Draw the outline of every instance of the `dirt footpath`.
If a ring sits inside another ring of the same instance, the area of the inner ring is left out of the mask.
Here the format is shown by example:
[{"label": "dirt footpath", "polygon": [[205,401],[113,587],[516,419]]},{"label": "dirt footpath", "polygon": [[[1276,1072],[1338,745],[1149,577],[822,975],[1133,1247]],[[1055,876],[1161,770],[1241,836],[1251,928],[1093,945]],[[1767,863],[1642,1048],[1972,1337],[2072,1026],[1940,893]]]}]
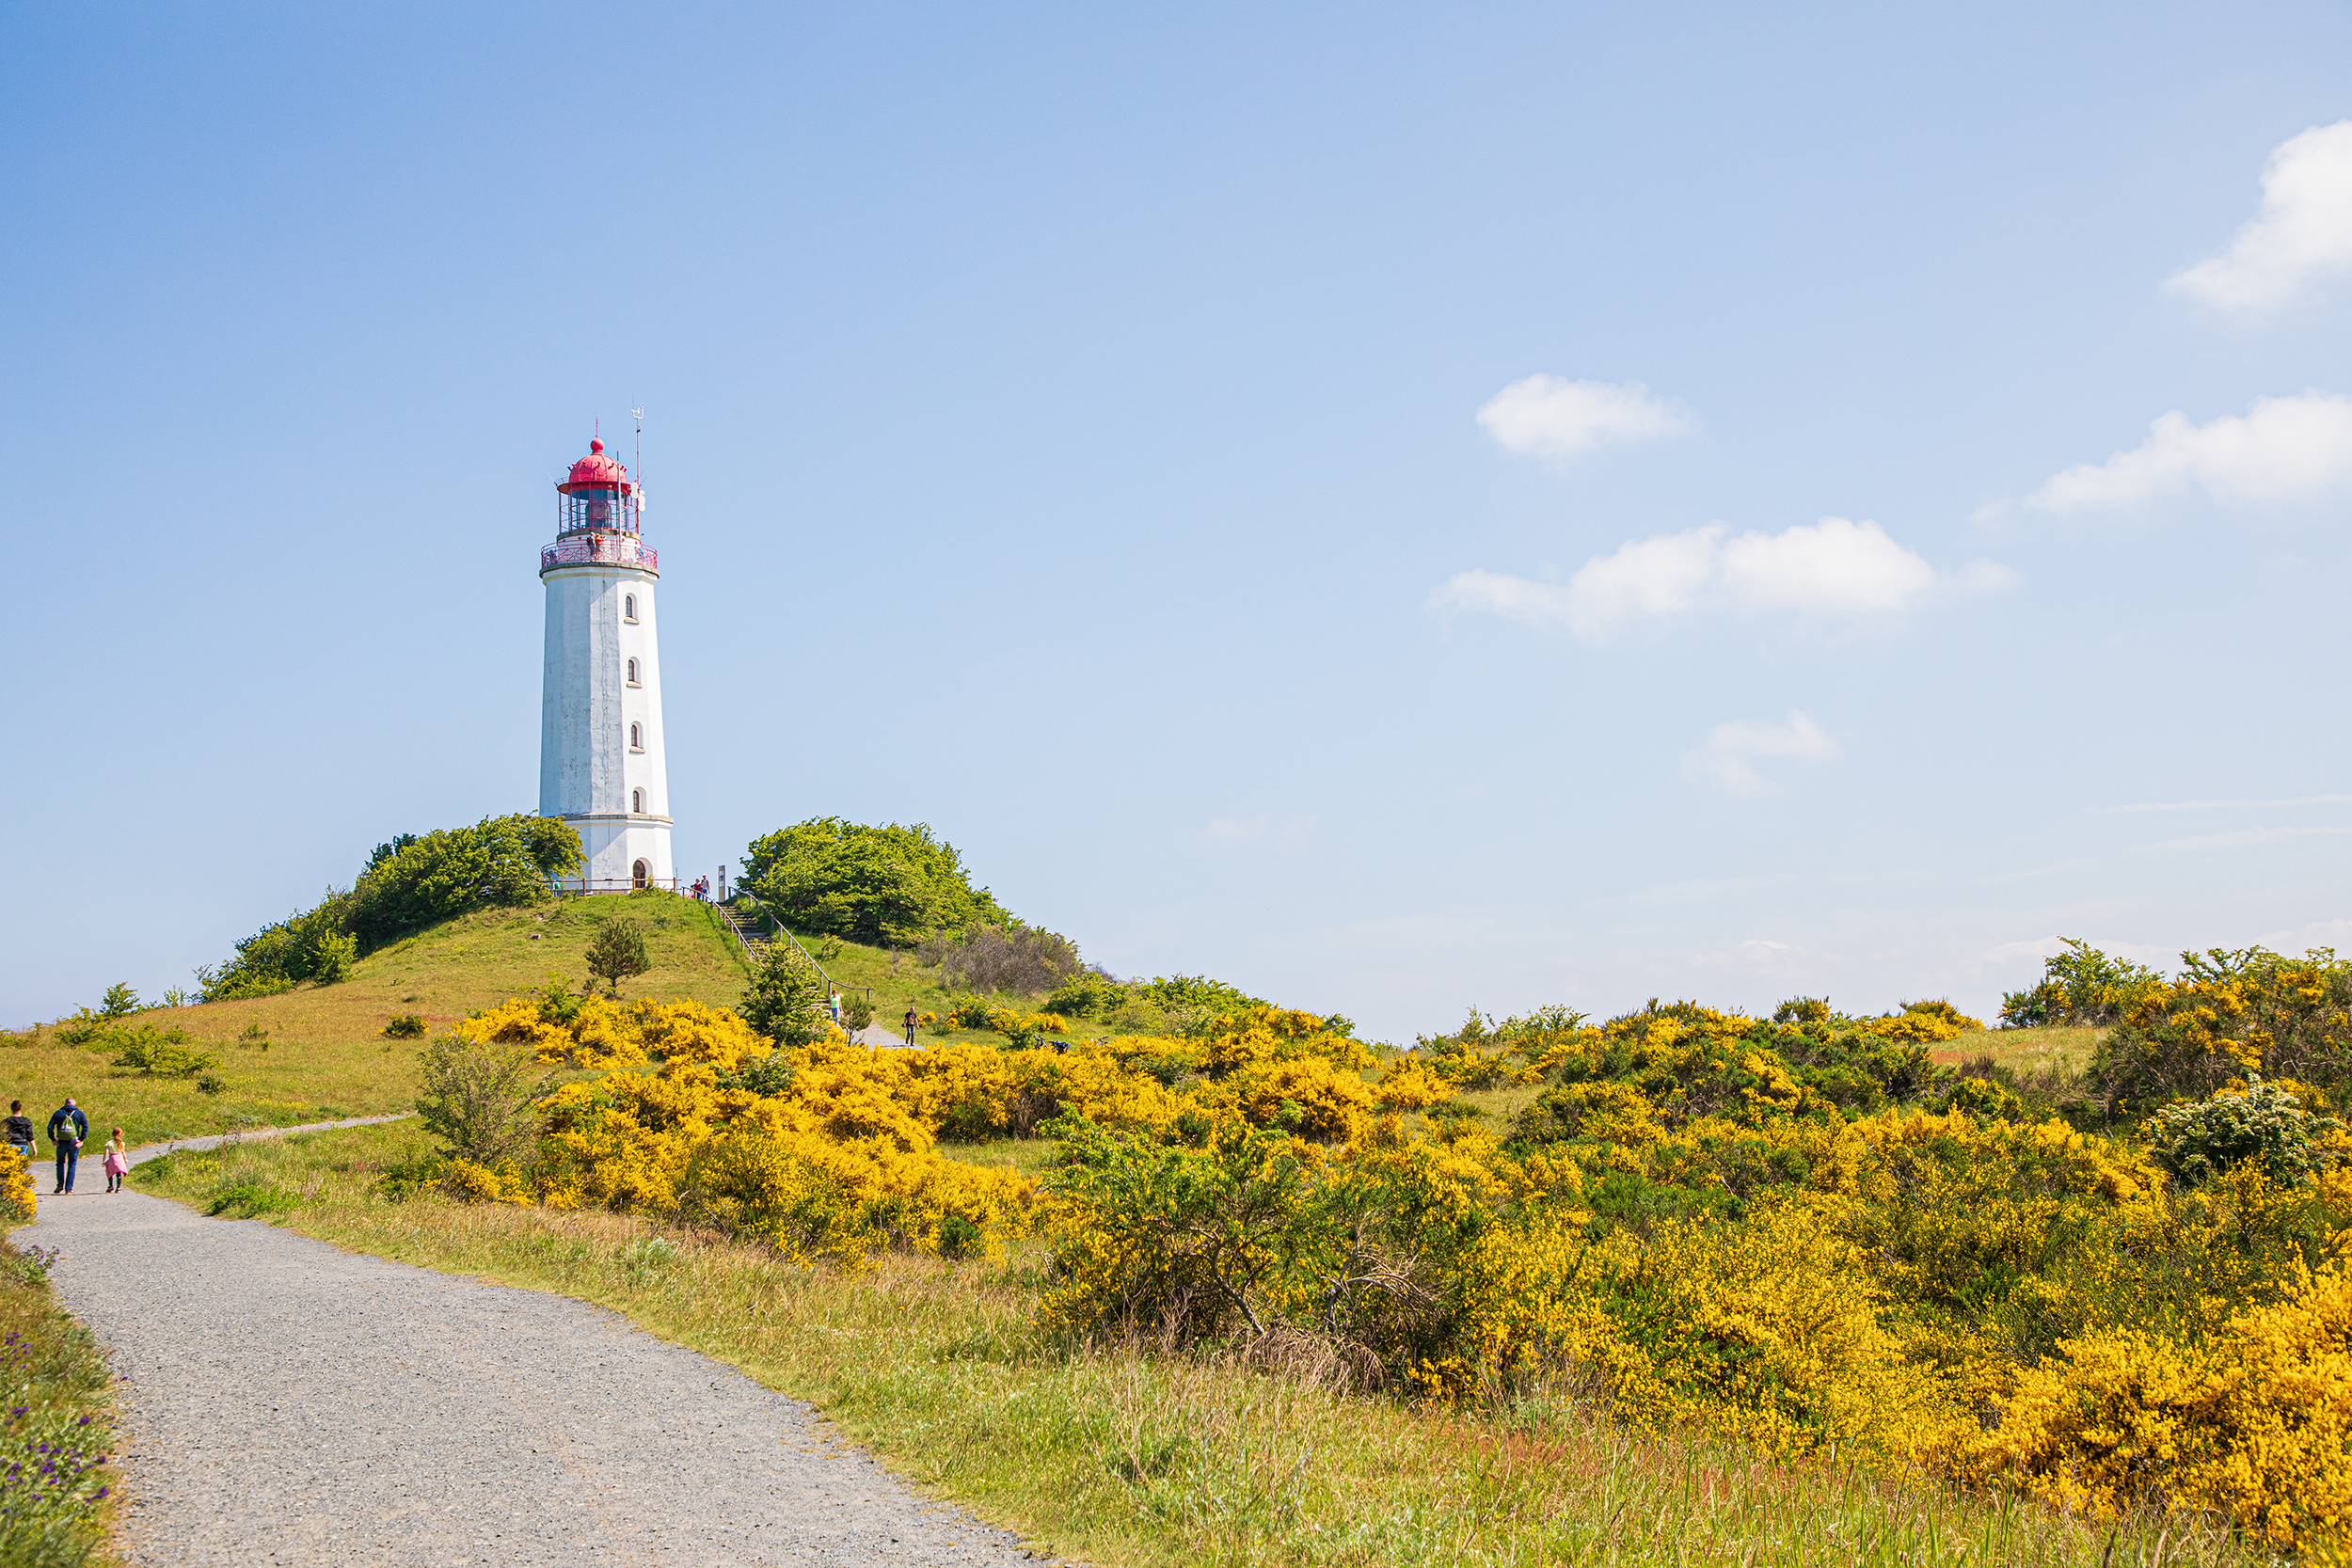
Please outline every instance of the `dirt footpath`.
[{"label": "dirt footpath", "polygon": [[1020,1564],[1031,1561],[1009,1534],[919,1497],[866,1456],[827,1440],[807,1405],[771,1393],[720,1362],[653,1338],[597,1307],[350,1254],[258,1221],[219,1221],[135,1191],[108,1196],[95,1160],[85,1160],[77,1196],[41,1198],[39,1223],[16,1239],[60,1251],[51,1276],[62,1304],[98,1335],[124,1401],[119,1478],[131,1501],[121,1538],[135,1565],[378,1564]]}]

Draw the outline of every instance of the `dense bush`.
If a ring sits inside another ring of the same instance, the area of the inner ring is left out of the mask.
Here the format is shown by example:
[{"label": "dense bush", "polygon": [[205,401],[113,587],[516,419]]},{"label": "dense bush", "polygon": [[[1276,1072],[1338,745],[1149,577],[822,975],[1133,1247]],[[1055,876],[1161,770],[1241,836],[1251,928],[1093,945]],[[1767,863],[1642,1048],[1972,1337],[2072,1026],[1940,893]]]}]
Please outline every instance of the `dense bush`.
[{"label": "dense bush", "polygon": [[625,916],[605,920],[588,946],[583,963],[592,976],[606,980],[610,995],[617,998],[621,981],[646,973],[651,967],[644,924]]},{"label": "dense bush", "polygon": [[982,991],[1030,995],[1051,990],[1082,972],[1077,947],[1069,939],[1048,931],[1024,927],[1006,928],[985,924],[973,926],[959,935],[935,935],[917,947],[917,961],[939,967],[943,980]]},{"label": "dense bush", "polygon": [[191,1049],[189,1036],[182,1029],[158,1030],[153,1025],[120,1025],[106,1037],[106,1046],[115,1052],[112,1066],[150,1076],[192,1077],[221,1065],[218,1055]]},{"label": "dense bush", "polygon": [[791,942],[780,941],[769,944],[752,974],[738,1010],[750,1026],[785,1046],[801,1046],[817,1038],[826,1026],[827,991],[823,978]]},{"label": "dense bush", "polygon": [[453,1033],[433,1042],[420,1056],[422,1083],[417,1109],[425,1127],[446,1142],[445,1155],[491,1168],[530,1152],[539,1127],[533,1101],[548,1090],[548,1079],[534,1071],[532,1052],[476,1031]]},{"label": "dense bush", "polygon": [[2115,1118],[2137,1118],[2175,1099],[2205,1099],[2248,1074],[2309,1085],[2335,1100],[2352,1091],[2352,965],[2323,949],[2296,958],[2253,948],[2184,955],[2179,979],[2140,991],[2123,1019],[2104,1037],[2090,1072],[2091,1085]]},{"label": "dense bush", "polygon": [[1131,1001],[1130,990],[1101,969],[1082,969],[1057,983],[1044,999],[1043,1009],[1075,1019],[1111,1019]]},{"label": "dense bush", "polygon": [[[1934,1066],[1928,1052],[1974,1025],[1940,1003],[1859,1019],[1804,998],[1762,1020],[1687,1003],[1657,1004],[1597,1025],[1565,1009],[1465,1026],[1454,1045],[1388,1059],[1315,1016],[1260,1006],[1216,1015],[1190,1033],[1073,1041],[1061,1052],[966,1045],[918,1052],[858,1050],[827,1026],[799,1045],[774,1045],[734,1015],[687,1004],[580,1002],[561,1021],[542,998],[524,998],[456,1026],[459,1035],[584,1073],[536,1101],[536,1144],[501,1161],[452,1160],[431,1178],[451,1196],[650,1212],[766,1240],[789,1258],[857,1267],[881,1247],[966,1257],[1036,1227],[1049,1245],[1041,1325],[1061,1333],[1196,1346],[1308,1348],[1357,1383],[1448,1402],[1547,1387],[1588,1392],[1627,1422],[1733,1435],[1781,1456],[1837,1452],[2032,1494],[2103,1517],[2126,1509],[2216,1511],[2307,1560],[2344,1544],[2352,1475],[2351,1135],[2253,1085],[2108,1137],[2049,1117],[2033,1085]],[[942,1159],[935,1142],[1043,1132],[1060,1140],[1046,1181]],[[1454,1099],[1454,1078],[1543,1086],[1515,1126],[1488,1131]],[[2185,976],[2162,1016],[2215,1001]]]},{"label": "dense bush", "polygon": [[2064,951],[2046,959],[2044,977],[2028,990],[2005,994],[1999,1016],[2004,1028],[2017,1028],[2051,1025],[2106,1025],[2120,1021],[2141,997],[2163,986],[2162,977],[2151,969],[2103,953],[2078,939],[2060,939]]},{"label": "dense bush", "polygon": [[868,826],[829,816],[801,823],[753,841],[742,863],[741,881],[797,930],[826,932],[870,943],[909,945],[938,931],[961,931],[977,923],[1007,927],[1016,924],[987,890],[973,888],[957,851],[924,825]]},{"label": "dense bush", "polygon": [[2203,1101],[2164,1107],[2149,1119],[2147,1132],[2152,1157],[2169,1173],[2193,1185],[2252,1163],[2274,1180],[2296,1181],[2321,1168],[2317,1134],[2337,1124],[2327,1118],[2313,1118],[2290,1093],[2256,1074],[2242,1090],[2225,1090]]},{"label": "dense bush", "polygon": [[320,904],[242,940],[229,963],[197,973],[204,1001],[274,995],[305,981],[326,984],[346,979],[359,956],[428,926],[479,909],[530,904],[549,896],[550,879],[576,873],[583,860],[577,831],[559,819],[520,815],[485,819],[475,826],[400,837],[376,847],[353,890],[329,890]]}]

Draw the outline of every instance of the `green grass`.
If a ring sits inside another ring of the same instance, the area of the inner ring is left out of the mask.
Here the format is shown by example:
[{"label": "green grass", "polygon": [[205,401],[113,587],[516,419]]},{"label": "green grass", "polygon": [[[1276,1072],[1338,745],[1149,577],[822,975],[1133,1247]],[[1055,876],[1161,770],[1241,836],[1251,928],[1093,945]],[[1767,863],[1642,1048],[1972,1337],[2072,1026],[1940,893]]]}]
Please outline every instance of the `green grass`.
[{"label": "green grass", "polygon": [[71,1568],[88,1560],[103,1537],[112,1504],[107,1455],[112,1446],[105,1367],[92,1337],[55,1304],[41,1256],[0,1241],[0,1562],[14,1568]]},{"label": "green grass", "polygon": [[1997,1063],[2025,1075],[2049,1067],[2075,1074],[2088,1067],[2106,1031],[2099,1027],[2056,1026],[2033,1029],[1971,1031],[1935,1048],[1932,1054],[1937,1063],[1956,1066],[1989,1055]]},{"label": "green grass", "polygon": [[[120,1125],[132,1146],[234,1129],[404,1112],[414,1105],[420,1039],[384,1039],[380,1032],[394,1016],[419,1015],[432,1032],[476,1010],[545,987],[551,974],[585,984],[584,950],[604,920],[629,917],[646,926],[652,971],[625,984],[621,994],[734,1006],[748,975],[741,954],[713,908],[652,889],[625,895],[566,898],[531,909],[488,911],[455,919],[359,959],[350,979],[329,986],[306,984],[279,996],[141,1011],[131,1021],[188,1032],[196,1048],[219,1055],[225,1089],[207,1095],[193,1079],[151,1077],[111,1068],[111,1051],[63,1045],[50,1027],[0,1036],[0,1101],[22,1100],[39,1123],[71,1094],[89,1117],[95,1143]],[[922,1010],[944,1011],[953,993],[910,954],[829,939],[806,939],[839,983],[876,987],[878,1022],[894,1024],[910,1000]],[[925,1043],[996,1039],[984,1031],[926,1032]],[[1007,1003],[1034,1006],[1035,998],[1001,997]]]},{"label": "green grass", "polygon": [[[272,1221],[355,1250],[604,1304],[654,1334],[715,1356],[781,1392],[815,1402],[844,1437],[870,1445],[902,1473],[1049,1548],[1112,1568],[1184,1564],[2009,1564],[2241,1563],[2226,1538],[2176,1521],[2105,1531],[2023,1502],[1963,1496],[1929,1480],[1883,1477],[1847,1463],[1776,1465],[1736,1448],[1621,1429],[1562,1390],[1531,1390],[1506,1408],[1445,1410],[1342,1390],[1318,1360],[1165,1354],[1146,1347],[1080,1350],[1041,1339],[1028,1326],[1040,1259],[1032,1243],[992,1265],[888,1257],[859,1276],[787,1266],[764,1251],[697,1232],[667,1231],[675,1249],[643,1249],[645,1222],[604,1213],[380,1199],[370,1189],[387,1165],[426,1147],[414,1124],[257,1141],[139,1167],[135,1182],[205,1207],[231,1189],[282,1195]],[[1044,1146],[983,1146],[970,1157],[1022,1165]]]}]

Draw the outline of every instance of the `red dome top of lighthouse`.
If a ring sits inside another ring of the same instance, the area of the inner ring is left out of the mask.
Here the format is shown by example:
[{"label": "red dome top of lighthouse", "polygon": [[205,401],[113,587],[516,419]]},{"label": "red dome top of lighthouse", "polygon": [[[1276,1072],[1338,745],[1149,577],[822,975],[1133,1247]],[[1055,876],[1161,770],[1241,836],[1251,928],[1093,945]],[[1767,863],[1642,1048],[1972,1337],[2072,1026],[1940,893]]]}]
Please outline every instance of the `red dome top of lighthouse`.
[{"label": "red dome top of lighthouse", "polygon": [[588,488],[606,488],[625,490],[629,488],[626,467],[605,452],[603,444],[599,438],[592,440],[589,454],[576,461],[570,469],[567,481],[559,485],[559,491],[567,495]]}]

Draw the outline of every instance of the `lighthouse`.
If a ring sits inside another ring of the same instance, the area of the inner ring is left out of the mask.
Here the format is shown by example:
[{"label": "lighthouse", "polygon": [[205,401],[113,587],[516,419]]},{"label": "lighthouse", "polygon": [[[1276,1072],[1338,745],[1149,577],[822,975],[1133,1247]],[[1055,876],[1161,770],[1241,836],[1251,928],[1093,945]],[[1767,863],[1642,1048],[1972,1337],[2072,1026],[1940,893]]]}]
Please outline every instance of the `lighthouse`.
[{"label": "lighthouse", "polygon": [[584,892],[675,886],[664,755],[655,599],[659,558],[642,538],[643,490],[597,438],[559,484],[556,541],[541,549],[540,576],[547,591],[539,814],[572,823],[585,850]]}]

